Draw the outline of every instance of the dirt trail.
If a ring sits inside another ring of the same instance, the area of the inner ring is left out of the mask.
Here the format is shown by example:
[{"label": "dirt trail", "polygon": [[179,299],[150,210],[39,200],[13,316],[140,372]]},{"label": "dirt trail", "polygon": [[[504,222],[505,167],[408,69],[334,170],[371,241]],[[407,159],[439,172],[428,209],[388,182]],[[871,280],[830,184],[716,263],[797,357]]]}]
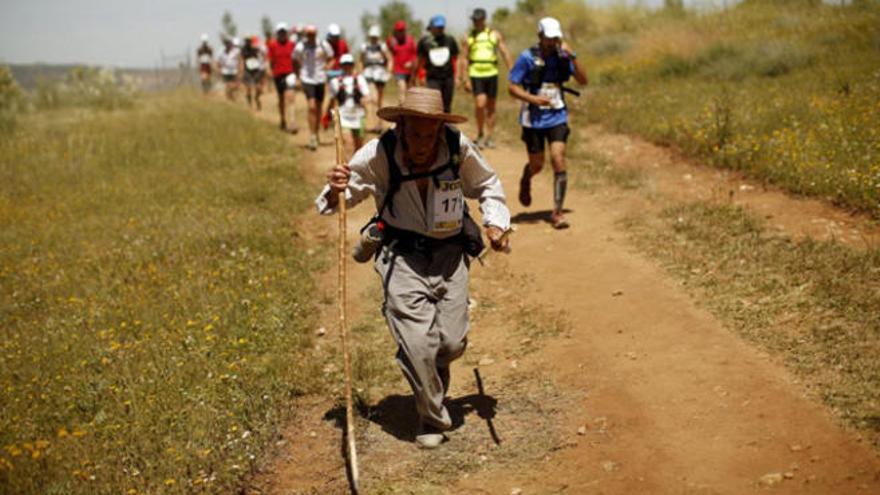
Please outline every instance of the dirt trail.
[{"label": "dirt trail", "polygon": [[[369,492],[509,494],[516,487],[524,493],[751,493],[767,489],[782,493],[880,493],[880,456],[853,433],[842,430],[821,405],[806,398],[802,389],[778,363],[743,342],[695,304],[681,288],[650,261],[634,251],[615,223],[634,204],[621,204],[620,196],[569,191],[571,230],[553,231],[543,218],[551,202],[550,173],[544,171],[534,182],[535,205],[528,211],[516,204],[516,187],[524,158],[520,144],[511,142],[485,154],[502,177],[518,227],[510,256],[490,256],[485,267],[473,266],[472,275],[477,306],[468,355],[454,364],[451,397],[461,423],[441,450],[428,454],[413,447],[409,424],[394,425],[414,419],[406,414],[408,389],[402,380],[391,385],[371,408],[372,417],[359,420],[363,485]],[[252,493],[343,493],[345,488],[337,426],[324,418],[334,403],[315,397],[299,403],[297,419],[285,431],[276,460],[257,478]],[[352,319],[378,316],[378,309],[361,288],[376,286],[371,267],[351,264]],[[567,329],[554,336],[526,335],[516,319],[543,318],[563,310]],[[317,185],[326,166],[333,162],[333,147],[325,146],[316,153],[302,152],[304,173]],[[590,127],[590,137],[612,156],[631,153],[632,140]],[[311,218],[316,237],[335,233],[335,219]],[[321,345],[336,345],[332,304],[326,304],[328,335]],[[372,213],[368,204],[354,210],[349,235]],[[479,368],[489,397],[476,395],[472,369]],[[503,443],[494,445],[484,419],[490,416]],[[262,116],[275,123],[274,102],[268,99]],[[332,294],[333,272],[323,275],[327,293]],[[665,160],[676,161],[668,152],[654,148]],[[303,145],[307,138],[302,131],[294,140]]]}]

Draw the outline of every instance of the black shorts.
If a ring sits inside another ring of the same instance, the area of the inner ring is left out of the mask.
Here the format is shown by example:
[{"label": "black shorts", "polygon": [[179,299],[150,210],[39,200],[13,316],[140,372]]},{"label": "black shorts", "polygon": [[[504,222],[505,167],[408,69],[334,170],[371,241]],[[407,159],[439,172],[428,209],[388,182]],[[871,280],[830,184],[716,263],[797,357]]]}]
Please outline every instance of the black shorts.
[{"label": "black shorts", "polygon": [[522,133],[521,137],[522,141],[526,143],[527,149],[529,154],[533,154],[543,152],[545,148],[545,141],[549,143],[556,142],[567,142],[570,130],[566,122],[553,127],[540,129],[525,127],[522,128]]},{"label": "black shorts", "polygon": [[222,80],[226,83],[236,82],[237,75],[235,74],[222,74]]},{"label": "black shorts", "polygon": [[325,84],[314,84],[302,83],[302,89],[305,94],[307,99],[315,99],[319,102],[323,102],[325,94]]},{"label": "black shorts", "polygon": [[470,78],[472,88],[472,92],[474,96],[481,94],[485,94],[490,98],[494,99],[497,98],[498,88],[498,75],[494,76],[477,78],[473,77]]},{"label": "black shorts", "polygon": [[454,91],[455,83],[453,78],[441,79],[426,78],[426,85],[428,88],[440,90],[442,95],[444,112],[449,113],[451,109],[452,100]]},{"label": "black shorts", "polygon": [[291,88],[288,89],[286,79],[290,74],[284,74],[282,75],[274,76],[274,81],[276,90],[279,95]]},{"label": "black shorts", "polygon": [[250,86],[257,85],[261,83],[266,73],[262,70],[251,71],[246,69],[243,75],[243,80],[244,84]]}]

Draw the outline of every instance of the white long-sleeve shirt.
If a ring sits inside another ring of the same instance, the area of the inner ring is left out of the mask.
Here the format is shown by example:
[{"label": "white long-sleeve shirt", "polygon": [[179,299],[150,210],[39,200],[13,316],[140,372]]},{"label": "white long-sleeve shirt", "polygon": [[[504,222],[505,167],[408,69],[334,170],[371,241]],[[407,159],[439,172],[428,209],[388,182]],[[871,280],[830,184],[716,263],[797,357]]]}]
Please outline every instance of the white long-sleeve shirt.
[{"label": "white long-sleeve shirt", "polygon": [[[497,175],[473,143],[462,132],[460,144],[460,167],[461,191],[464,197],[479,200],[483,224],[495,226],[503,230],[510,229],[510,214],[505,202],[503,187]],[[442,200],[442,191],[437,191],[435,181],[429,178],[426,200],[424,205],[415,180],[402,182],[393,200],[394,216],[386,210],[382,218],[391,226],[436,238],[447,238],[458,233],[459,229],[445,230],[437,218],[444,219],[439,209],[445,204]],[[347,207],[353,207],[369,196],[373,197],[377,210],[382,207],[390,179],[389,165],[379,139],[373,139],[356,152],[349,163],[351,174],[345,195]],[[449,152],[445,140],[445,133],[442,129],[436,158],[430,170],[446,165],[449,160]],[[325,186],[315,201],[318,212],[322,214],[331,214],[336,211],[328,203],[329,186]],[[403,176],[411,174],[404,164],[401,141],[402,137],[398,136],[395,154],[395,161]],[[454,176],[450,169],[437,176],[440,181],[452,180]]]}]

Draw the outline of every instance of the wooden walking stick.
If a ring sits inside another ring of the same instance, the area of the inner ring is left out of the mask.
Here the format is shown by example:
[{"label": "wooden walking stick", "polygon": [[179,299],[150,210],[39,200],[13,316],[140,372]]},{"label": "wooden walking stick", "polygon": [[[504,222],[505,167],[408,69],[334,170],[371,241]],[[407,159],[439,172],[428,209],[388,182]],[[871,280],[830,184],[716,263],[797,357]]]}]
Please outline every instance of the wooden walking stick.
[{"label": "wooden walking stick", "polygon": [[[347,338],[346,309],[347,297],[346,257],[347,253],[346,244],[347,223],[345,193],[341,191],[338,195],[338,282],[339,326],[343,355],[344,386],[346,405],[345,439],[347,443],[347,459],[352,493],[357,494],[359,474],[355,441],[353,414],[352,380],[349,348]],[[333,110],[336,151],[336,164],[344,164],[344,146],[338,106]]]}]

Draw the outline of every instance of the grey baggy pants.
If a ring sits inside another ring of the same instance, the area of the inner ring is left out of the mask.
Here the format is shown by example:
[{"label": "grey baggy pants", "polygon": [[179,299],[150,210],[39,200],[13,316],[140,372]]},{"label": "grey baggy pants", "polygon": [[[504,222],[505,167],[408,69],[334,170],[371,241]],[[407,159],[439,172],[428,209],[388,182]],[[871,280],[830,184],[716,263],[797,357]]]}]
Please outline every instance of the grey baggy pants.
[{"label": "grey baggy pants", "polygon": [[417,411],[422,421],[442,429],[449,429],[452,425],[451,418],[443,403],[448,380],[448,365],[464,353],[468,328],[468,263],[460,245],[450,243],[428,252],[400,252],[393,248],[383,247],[375,263],[376,272],[382,277],[385,299],[383,311],[392,335],[399,347],[396,358],[414,393]]}]

